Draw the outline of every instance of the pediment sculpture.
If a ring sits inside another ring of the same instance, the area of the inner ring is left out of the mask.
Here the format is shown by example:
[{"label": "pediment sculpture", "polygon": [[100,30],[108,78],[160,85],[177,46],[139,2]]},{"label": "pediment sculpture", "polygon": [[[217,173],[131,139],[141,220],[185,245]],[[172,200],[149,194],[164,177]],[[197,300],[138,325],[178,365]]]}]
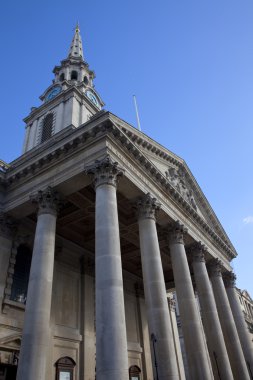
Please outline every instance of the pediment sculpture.
[{"label": "pediment sculpture", "polygon": [[177,169],[173,167],[169,167],[167,171],[165,172],[166,176],[166,177],[171,185],[176,189],[187,202],[191,204],[191,205],[196,211],[198,210],[197,206],[192,189],[191,189],[187,183],[186,183],[184,174],[181,169]]}]

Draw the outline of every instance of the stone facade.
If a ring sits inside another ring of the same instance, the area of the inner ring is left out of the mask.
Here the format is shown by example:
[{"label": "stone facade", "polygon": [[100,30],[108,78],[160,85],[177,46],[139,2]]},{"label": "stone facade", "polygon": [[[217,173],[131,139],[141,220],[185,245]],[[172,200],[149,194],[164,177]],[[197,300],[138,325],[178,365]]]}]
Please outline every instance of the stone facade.
[{"label": "stone facade", "polygon": [[[23,155],[9,164],[0,163],[0,298],[1,302],[0,323],[0,380],[14,379],[23,380],[102,380],[109,379],[176,380],[183,379],[199,380],[224,379],[247,380],[252,376],[252,354],[245,325],[234,298],[234,284],[230,264],[237,253],[189,169],[183,160],[110,112],[102,110],[103,103],[93,86],[94,74],[84,60],[79,27],[77,27],[67,59],[54,69],[55,81],[41,97],[43,104],[32,111],[25,120],[27,124]],[[182,359],[173,301],[167,298],[167,291],[176,291],[185,351]],[[200,313],[195,297],[195,290],[199,295]],[[187,365],[187,372],[183,367],[183,358]]]}]

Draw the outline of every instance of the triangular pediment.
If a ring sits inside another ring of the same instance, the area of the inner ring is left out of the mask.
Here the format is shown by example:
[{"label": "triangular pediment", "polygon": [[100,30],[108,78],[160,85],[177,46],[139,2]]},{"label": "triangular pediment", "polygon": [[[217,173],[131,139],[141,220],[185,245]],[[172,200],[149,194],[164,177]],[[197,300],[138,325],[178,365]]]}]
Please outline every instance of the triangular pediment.
[{"label": "triangular pediment", "polygon": [[178,195],[178,199],[181,197],[206,223],[232,251],[236,252],[226,233],[197,182],[184,160],[167,149],[130,125],[117,117],[110,114],[110,118],[126,135],[132,142],[153,165],[161,174],[161,178],[165,179],[174,189]]},{"label": "triangular pediment", "polygon": [[10,349],[18,350],[20,349],[21,341],[21,334],[10,334],[12,335],[7,335],[0,338],[0,347],[7,347]]}]

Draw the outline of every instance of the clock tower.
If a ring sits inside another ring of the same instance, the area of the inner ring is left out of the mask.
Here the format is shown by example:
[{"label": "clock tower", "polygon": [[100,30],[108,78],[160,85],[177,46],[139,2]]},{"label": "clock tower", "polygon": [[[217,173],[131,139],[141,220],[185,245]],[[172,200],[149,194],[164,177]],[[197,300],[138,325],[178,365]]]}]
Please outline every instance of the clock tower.
[{"label": "clock tower", "polygon": [[84,59],[82,43],[79,26],[77,25],[75,29],[75,33],[70,47],[68,57],[61,61],[60,65],[55,67],[53,71],[55,77],[52,84],[44,92],[40,97],[42,104],[38,107],[32,107],[30,114],[24,120],[26,124],[26,133],[23,150],[24,153],[45,142],[58,132],[67,127],[71,126],[77,128],[88,120],[95,114],[101,110],[104,104],[99,95],[94,88],[93,81],[95,77],[94,71],[90,70],[88,63]]}]

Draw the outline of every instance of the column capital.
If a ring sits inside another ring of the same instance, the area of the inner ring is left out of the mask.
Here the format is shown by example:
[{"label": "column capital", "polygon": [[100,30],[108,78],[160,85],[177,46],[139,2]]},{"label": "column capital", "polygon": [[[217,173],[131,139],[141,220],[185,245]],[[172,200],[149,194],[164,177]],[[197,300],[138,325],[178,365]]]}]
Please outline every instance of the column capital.
[{"label": "column capital", "polygon": [[190,245],[187,250],[189,253],[193,262],[205,262],[205,256],[207,251],[207,247],[200,241],[199,242],[195,242]]},{"label": "column capital", "polygon": [[55,191],[52,187],[48,186],[45,190],[41,190],[36,193],[31,195],[30,198],[32,202],[37,204],[38,208],[38,215],[43,214],[52,214],[56,216],[61,204],[59,193]]},{"label": "column capital", "polygon": [[232,272],[234,271],[229,271],[231,272],[226,272],[223,277],[224,283],[226,288],[234,288],[236,285],[236,275]]},{"label": "column capital", "polygon": [[184,244],[184,236],[187,232],[188,231],[186,227],[184,227],[184,225],[179,222],[181,221],[177,221],[170,225],[168,230],[169,234],[169,243],[172,244]]},{"label": "column capital", "polygon": [[118,162],[114,162],[110,156],[106,154],[106,157],[101,160],[96,160],[94,164],[94,165],[85,169],[85,173],[93,176],[93,181],[95,188],[95,189],[101,185],[108,184],[106,185],[111,185],[115,187],[117,187],[118,181],[120,176],[121,177],[124,173],[124,169],[123,169],[118,166]]},{"label": "column capital", "polygon": [[212,258],[208,263],[208,270],[210,275],[216,277],[222,277],[222,271],[221,273],[222,265],[222,261],[217,258]]},{"label": "column capital", "polygon": [[142,198],[137,201],[136,205],[138,218],[139,220],[144,219],[151,219],[156,220],[156,215],[161,205],[157,200],[157,199],[152,197],[150,193],[146,193]]},{"label": "column capital", "polygon": [[10,237],[14,235],[17,229],[17,224],[14,220],[13,218],[2,212],[0,212],[0,236],[6,237]]}]

